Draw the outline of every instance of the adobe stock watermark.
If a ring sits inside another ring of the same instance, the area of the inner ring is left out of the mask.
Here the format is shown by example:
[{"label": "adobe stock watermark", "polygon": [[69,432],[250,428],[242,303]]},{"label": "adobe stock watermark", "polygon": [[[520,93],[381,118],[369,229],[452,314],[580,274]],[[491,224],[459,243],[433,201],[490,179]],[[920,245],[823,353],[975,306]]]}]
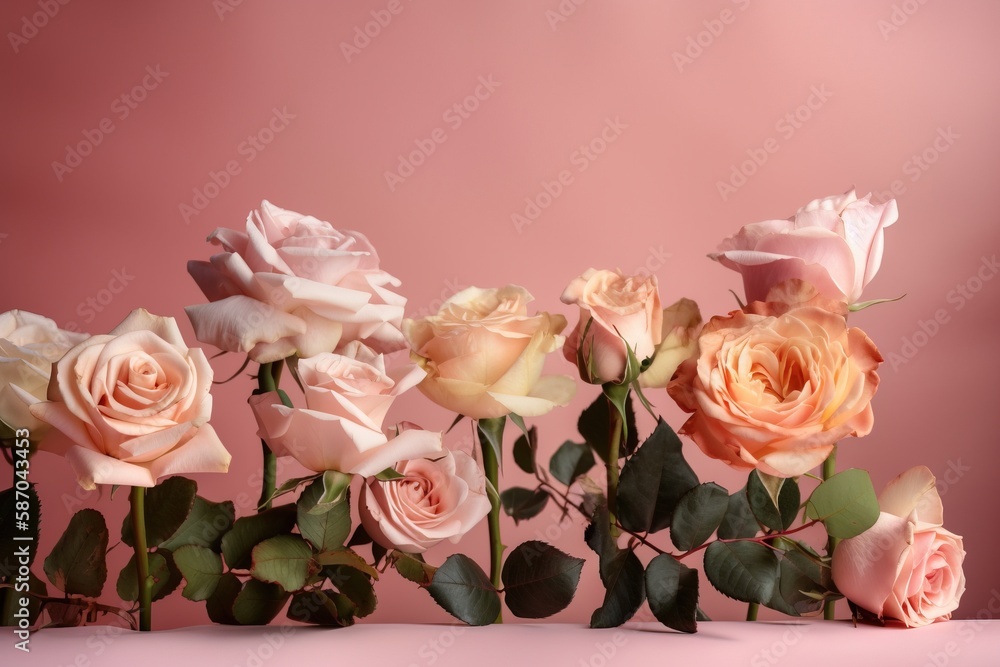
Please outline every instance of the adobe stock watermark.
[{"label": "adobe stock watermark", "polygon": [[348,65],[355,58],[386,30],[396,17],[404,11],[405,6],[402,0],[391,0],[382,8],[370,10],[371,19],[354,27],[351,41],[341,41],[339,47]]},{"label": "adobe stock watermark", "polygon": [[525,197],[525,205],[521,212],[511,213],[511,221],[518,234],[523,233],[524,229],[538,220],[544,211],[550,207],[556,199],[562,195],[566,188],[575,182],[576,175],[585,172],[595,160],[605,153],[609,146],[617,141],[629,125],[621,120],[619,115],[613,119],[606,118],[603,126],[593,138],[577,147],[569,156],[569,167],[560,170],[552,180],[543,179],[540,183],[541,188],[536,194]]},{"label": "adobe stock watermark", "polygon": [[945,301],[951,308],[938,307],[928,319],[918,319],[917,325],[911,333],[903,336],[899,350],[891,352],[885,357],[894,371],[907,364],[940,333],[941,329],[952,321],[953,314],[962,311],[977,295],[1000,271],[1000,262],[995,254],[988,256],[982,256],[979,265],[973,274],[963,281],[956,284],[945,296]]},{"label": "adobe stock watermark", "polygon": [[792,647],[796,646],[803,638],[810,626],[802,623],[793,623],[780,637],[767,646],[759,650],[751,659],[751,667],[772,667],[782,661],[789,653]]},{"label": "adobe stock watermark", "polygon": [[919,181],[932,166],[937,163],[941,156],[950,150],[961,136],[950,125],[946,127],[938,127],[934,136],[930,143],[921,150],[907,158],[901,166],[902,177],[891,180],[888,189],[875,193],[881,201],[886,201],[894,197],[900,196],[907,192],[907,182],[912,183]]},{"label": "adobe stock watermark", "polygon": [[116,120],[120,122],[127,119],[149,95],[152,91],[156,90],[170,74],[162,70],[160,65],[146,67],[144,76],[128,90],[117,97],[110,104],[110,114],[99,121],[94,128],[85,128],[82,132],[82,139],[73,144],[66,144],[63,162],[53,161],[51,165],[57,181],[61,183],[65,177],[81,165],[84,159],[93,153],[96,148],[104,142],[105,138],[117,129]]},{"label": "adobe stock watermark", "polygon": [[901,29],[920,9],[929,0],[904,0],[901,2],[893,5],[888,19],[879,19],[876,24],[884,41],[888,41],[891,35]]},{"label": "adobe stock watermark", "polygon": [[27,44],[58,15],[62,8],[69,4],[70,0],[39,0],[36,4],[39,10],[23,16],[17,32],[9,31],[7,36],[14,53],[18,54],[23,46]]},{"label": "adobe stock watermark", "polygon": [[[394,171],[384,171],[384,177],[390,192],[395,192],[396,188],[403,183],[436,152],[437,147],[449,139],[448,131],[441,127],[435,127],[426,138],[414,139],[415,148],[407,153],[398,155],[398,162]],[[477,85],[472,92],[461,100],[449,106],[442,114],[442,120],[452,132],[456,131],[488,100],[493,96],[502,83],[494,79],[493,74],[478,76]]]},{"label": "adobe stock watermark", "polygon": [[587,2],[587,0],[560,0],[557,6],[553,9],[546,10],[544,15],[549,24],[552,31],[556,30],[560,24],[564,23],[575,14],[578,8]]},{"label": "adobe stock watermark", "polygon": [[[686,67],[690,66],[708,50],[724,32],[728,26],[734,23],[739,14],[731,8],[727,7],[721,10],[716,18],[706,19],[702,22],[703,29],[694,34],[688,36],[683,51],[673,51],[672,58],[674,63],[680,73],[684,73]],[[745,11],[751,5],[751,0],[731,0],[739,12]]]},{"label": "adobe stock watermark", "polygon": [[444,303],[446,301],[454,295],[468,287],[456,277],[443,280],[443,287],[438,296],[417,310],[407,316],[407,318],[417,320],[422,319],[428,316],[437,314]]},{"label": "adobe stock watermark", "polygon": [[[1000,591],[993,587],[990,597],[985,606],[978,611],[975,616],[969,619],[957,622],[959,626],[957,633],[949,633],[949,637],[956,634],[960,641],[952,640],[945,643],[941,650],[927,653],[927,659],[921,667],[944,667],[961,654],[963,648],[976,639],[985,627],[983,621],[995,620],[1000,613]],[[949,621],[954,624],[957,621]]]},{"label": "adobe stock watermark", "polygon": [[788,141],[835,95],[823,84],[811,86],[809,95],[803,103],[778,118],[773,127],[779,137],[771,136],[764,140],[760,147],[753,147],[746,150],[747,159],[731,165],[728,179],[716,181],[716,186],[723,203],[748,182],[749,178],[756,174],[781,147],[781,140]]},{"label": "adobe stock watermark", "polygon": [[192,199],[188,202],[181,202],[177,207],[185,224],[190,224],[191,220],[205,210],[232,182],[233,178],[242,173],[244,166],[252,162],[288,128],[296,116],[287,110],[287,105],[281,108],[273,107],[270,118],[264,125],[237,144],[234,150],[236,155],[227,161],[217,170],[210,170],[207,175],[207,179],[202,186],[197,186],[192,189]]}]

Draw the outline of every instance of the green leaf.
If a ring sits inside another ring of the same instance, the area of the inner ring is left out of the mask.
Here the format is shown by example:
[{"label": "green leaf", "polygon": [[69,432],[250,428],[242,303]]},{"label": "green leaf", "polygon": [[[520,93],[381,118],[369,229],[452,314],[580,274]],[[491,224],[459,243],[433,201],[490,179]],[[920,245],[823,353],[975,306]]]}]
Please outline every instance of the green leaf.
[{"label": "green leaf", "polygon": [[388,553],[388,559],[390,563],[403,578],[422,586],[429,584],[432,579],[437,568],[426,563],[421,554],[411,554],[394,550]]},{"label": "green leaf", "polygon": [[462,554],[456,554],[447,558],[435,573],[427,589],[434,601],[453,616],[470,625],[477,626],[489,624],[496,620],[501,610],[501,603],[499,595],[486,574],[473,560]]},{"label": "green leaf", "polygon": [[516,523],[537,516],[545,507],[549,498],[548,494],[540,489],[532,490],[520,487],[512,487],[500,493],[500,500],[506,514],[514,519]]},{"label": "green leaf", "polygon": [[521,618],[545,618],[565,609],[573,599],[578,585],[584,560],[569,556],[553,546],[537,540],[532,540],[519,545],[508,555],[501,574],[507,606],[514,615]]},{"label": "green leaf", "polygon": [[296,521],[296,507],[291,505],[282,505],[251,516],[243,517],[235,521],[231,530],[222,537],[221,547],[226,563],[230,569],[249,569],[251,565],[251,554],[254,547],[259,543],[274,536],[291,533]]},{"label": "green leaf", "polygon": [[219,554],[206,547],[195,545],[186,545],[179,548],[174,554],[174,561],[187,583],[181,594],[186,598],[193,601],[206,600],[212,597],[223,577],[223,564]]},{"label": "green leaf", "polygon": [[[579,433],[602,461],[606,461],[609,454],[609,438],[611,426],[610,411],[616,409],[609,401],[605,394],[601,393],[592,404],[581,413],[577,425]],[[631,455],[638,447],[638,433],[635,422],[635,416],[630,393],[625,400],[625,420],[626,438],[619,450],[619,458]]]},{"label": "green leaf", "polygon": [[704,544],[720,525],[727,512],[729,501],[728,491],[717,484],[710,482],[694,487],[679,499],[671,523],[670,536],[673,543],[677,548],[686,551]]},{"label": "green leaf", "polygon": [[232,608],[233,618],[242,625],[266,625],[277,616],[289,598],[289,594],[276,584],[262,582],[256,579],[249,579],[245,584],[242,590],[236,595]]},{"label": "green leaf", "polygon": [[877,498],[868,473],[859,469],[848,469],[830,477],[816,488],[807,502],[807,516],[812,519],[818,519],[823,522],[829,535],[836,538],[846,539],[857,536],[870,528],[878,519],[880,512]]},{"label": "green leaf", "polygon": [[[34,483],[29,483],[27,490],[19,492],[13,487],[0,492],[0,573],[15,573],[21,565],[26,565],[30,568],[37,554],[38,548],[29,548],[26,563],[21,563],[22,556],[18,553],[20,547],[27,543],[37,546],[41,516],[41,507]],[[27,510],[17,510],[17,503],[27,502]],[[15,454],[17,460],[21,460],[19,454]],[[19,540],[14,538],[28,538]]]},{"label": "green leaf", "polygon": [[591,618],[591,627],[617,627],[633,616],[645,599],[645,591],[643,566],[632,550],[619,549],[615,540],[611,535],[607,508],[602,506],[596,511],[592,522],[585,532],[585,539],[589,547],[599,555],[599,566],[600,576],[606,590],[602,606],[594,611]]},{"label": "green leaf", "polygon": [[379,579],[379,573],[359,555],[350,549],[340,549],[321,553],[314,557],[316,563],[323,566],[341,565],[345,565],[366,573],[375,579]]},{"label": "green leaf", "polygon": [[748,496],[744,487],[730,495],[726,515],[719,527],[717,533],[719,539],[747,538],[756,536],[761,529],[749,505]]},{"label": "green leaf", "polygon": [[537,431],[536,427],[532,426],[526,435],[521,435],[515,442],[513,448],[513,457],[517,466],[525,472],[529,474],[535,474],[536,470],[535,455],[537,448]]},{"label": "green leaf", "polygon": [[313,484],[321,482],[322,486],[322,492],[310,511],[313,514],[322,514],[328,511],[338,504],[344,501],[349,491],[352,475],[333,470],[323,472],[322,478]]},{"label": "green leaf", "polygon": [[[167,550],[158,550],[148,555],[149,573],[154,579],[154,584],[152,588],[152,602],[165,598],[177,588],[181,581],[181,574],[172,561],[171,552]],[[116,583],[116,589],[119,596],[122,600],[133,602],[139,599],[138,579],[135,553],[121,571]]]},{"label": "green leaf", "polygon": [[289,619],[305,623],[330,627],[346,627],[354,624],[357,610],[354,604],[349,597],[341,593],[327,590],[302,592],[294,595],[287,614]]},{"label": "green leaf", "polygon": [[375,477],[378,481],[391,481],[405,478],[405,475],[397,471],[395,468],[389,467],[376,474]]},{"label": "green leaf", "polygon": [[336,565],[324,569],[323,573],[337,589],[341,593],[347,596],[354,605],[354,615],[359,618],[370,615],[376,609],[377,601],[371,577],[362,571],[346,565]]},{"label": "green leaf", "polygon": [[626,529],[635,532],[656,532],[670,526],[674,510],[681,497],[699,483],[696,475],[684,458],[680,439],[667,423],[661,418],[652,434],[626,463],[621,473],[618,490],[618,519]]},{"label": "green leaf", "polygon": [[310,577],[320,569],[313,561],[311,546],[298,535],[279,535],[261,542],[252,549],[252,558],[251,575],[258,580],[279,584],[285,591],[294,592],[305,587]]},{"label": "green leaf", "polygon": [[660,554],[650,561],[645,573],[645,586],[651,611],[656,619],[668,627],[686,633],[693,633],[697,631],[697,616],[699,592],[699,580],[697,571],[684,565],[668,554]]},{"label": "green leaf", "polygon": [[[797,616],[818,611],[822,607],[826,598],[835,595],[829,589],[829,579],[825,585],[823,571],[829,572],[828,568],[822,567],[819,562],[807,556],[802,551],[791,548],[779,556],[779,575],[778,584],[766,606],[791,616]],[[793,541],[780,539],[774,541],[777,547]]]},{"label": "green leaf", "polygon": [[240,623],[234,615],[233,609],[236,598],[243,588],[243,584],[235,574],[228,572],[221,576],[213,592],[206,600],[206,609],[211,622],[227,625],[236,625]]},{"label": "green leaf", "polygon": [[105,520],[99,511],[91,509],[83,509],[74,514],[64,532],[43,564],[44,572],[51,583],[68,595],[80,595],[93,598],[100,597],[107,575],[106,555],[109,538]]},{"label": "green leaf", "polygon": [[[192,511],[198,486],[193,480],[174,476],[147,490],[144,505],[146,538],[148,547],[160,546],[178,531]],[[130,547],[134,547],[131,510],[125,516],[122,526],[122,542]]]},{"label": "green leaf", "polygon": [[764,545],[751,541],[724,542],[716,541],[709,545],[705,552],[704,563],[705,573],[711,584],[724,595],[743,602],[753,602],[766,604],[771,597],[776,586],[778,575],[778,563],[773,551]]},{"label": "green leaf", "polygon": [[300,533],[310,542],[317,551],[328,551],[343,547],[351,531],[350,500],[350,489],[346,491],[341,501],[327,508],[326,512],[319,514],[313,512],[324,492],[322,481],[318,480],[307,486],[296,503],[297,521]]},{"label": "green leaf", "polygon": [[586,445],[565,441],[551,457],[549,466],[552,476],[567,486],[571,485],[577,478],[587,473],[595,464],[594,454]]},{"label": "green leaf", "polygon": [[317,473],[308,476],[286,480],[283,484],[278,487],[264,503],[257,507],[258,510],[262,508],[268,503],[281,496],[292,492],[298,488],[302,484],[318,479],[321,475]]},{"label": "green leaf", "polygon": [[906,296],[905,292],[904,294],[893,298],[884,298],[855,303],[849,306],[849,312],[856,312],[878,304],[893,302],[900,300]]},{"label": "green leaf", "polygon": [[781,478],[763,474],[755,470],[749,474],[746,490],[750,509],[760,523],[769,528],[780,531],[787,530],[794,522],[800,506],[800,492],[797,482],[790,478]]},{"label": "green leaf", "polygon": [[215,503],[196,496],[190,513],[187,518],[177,531],[168,539],[161,544],[160,548],[175,551],[180,547],[186,545],[196,545],[206,547],[217,552],[221,549],[222,536],[231,529],[235,518],[235,509],[232,501],[226,501]]}]

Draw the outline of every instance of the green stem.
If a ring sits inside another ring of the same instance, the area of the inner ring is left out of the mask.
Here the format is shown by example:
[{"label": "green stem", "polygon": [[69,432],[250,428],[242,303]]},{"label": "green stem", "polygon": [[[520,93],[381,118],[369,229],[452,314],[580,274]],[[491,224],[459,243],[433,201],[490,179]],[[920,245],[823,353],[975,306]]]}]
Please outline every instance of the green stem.
[{"label": "green stem", "polygon": [[[505,548],[501,541],[500,518],[501,507],[498,495],[490,494],[491,509],[488,518],[488,522],[490,546],[490,576],[493,586],[499,591],[502,587],[501,577],[503,553]],[[484,470],[487,480],[499,494],[499,462],[493,448],[480,432],[480,441],[483,458]],[[503,623],[501,610],[494,623]]]},{"label": "green stem", "polygon": [[756,621],[758,617],[759,603],[749,603],[748,605],[746,619],[748,621]]},{"label": "green stem", "polygon": [[619,534],[617,523],[617,494],[620,470],[618,465],[623,423],[621,416],[616,407],[608,400],[608,405],[610,420],[610,430],[609,437],[608,458],[605,462],[607,474],[607,498],[611,535],[616,538]]},{"label": "green stem", "polygon": [[144,505],[146,491],[145,487],[132,487],[130,497],[131,512],[139,599],[139,610],[140,616],[139,631],[151,631],[151,604],[153,580],[149,573],[148,551],[145,526]]},{"label": "green stem", "polygon": [[[262,485],[260,498],[258,503],[259,511],[263,511],[271,508],[272,504],[270,500],[276,489],[276,457],[266,442],[261,440],[263,462],[262,471]],[[260,364],[258,375],[258,390],[254,393],[267,393],[277,390],[283,364],[283,359],[276,362]]]},{"label": "green stem", "polygon": [[[822,463],[822,479],[826,480],[833,476],[836,472],[837,445],[836,444],[827,459]],[[836,616],[835,606],[836,600],[827,600],[824,604],[824,620],[835,620]],[[839,540],[829,535],[826,550],[827,556],[832,557],[833,554]]]}]

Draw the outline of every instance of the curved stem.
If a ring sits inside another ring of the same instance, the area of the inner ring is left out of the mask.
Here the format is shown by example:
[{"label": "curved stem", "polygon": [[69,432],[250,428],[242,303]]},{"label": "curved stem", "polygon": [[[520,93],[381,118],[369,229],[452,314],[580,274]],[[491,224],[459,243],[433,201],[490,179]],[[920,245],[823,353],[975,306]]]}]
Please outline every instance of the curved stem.
[{"label": "curved stem", "polygon": [[[258,503],[259,511],[263,511],[271,508],[272,504],[270,499],[274,494],[276,487],[276,457],[266,442],[261,440],[263,462],[262,467],[262,485],[260,498]],[[266,393],[278,390],[277,389],[283,363],[283,359],[276,362],[260,364],[257,378],[259,387],[255,393]]]},{"label": "curved stem", "polygon": [[[501,575],[504,546],[501,539],[500,524],[500,513],[501,507],[499,499],[499,462],[493,448],[486,440],[482,433],[480,433],[480,442],[483,458],[484,471],[487,479],[497,494],[490,494],[491,509],[488,518],[490,549],[490,576],[493,586],[498,590],[502,589]],[[502,623],[502,610],[498,615],[494,623]]]},{"label": "curved stem", "polygon": [[130,495],[131,512],[139,599],[139,608],[140,616],[139,631],[151,631],[151,603],[153,580],[149,573],[149,566],[144,513],[144,504],[146,489],[142,487],[132,487]]},{"label": "curved stem", "polygon": [[[836,474],[836,468],[837,446],[835,445],[827,459],[823,462],[822,469],[822,479],[826,480]],[[827,600],[824,604],[824,620],[835,620],[836,616],[835,606],[836,600]],[[832,558],[835,549],[839,540],[829,535],[826,550],[828,556]]]}]

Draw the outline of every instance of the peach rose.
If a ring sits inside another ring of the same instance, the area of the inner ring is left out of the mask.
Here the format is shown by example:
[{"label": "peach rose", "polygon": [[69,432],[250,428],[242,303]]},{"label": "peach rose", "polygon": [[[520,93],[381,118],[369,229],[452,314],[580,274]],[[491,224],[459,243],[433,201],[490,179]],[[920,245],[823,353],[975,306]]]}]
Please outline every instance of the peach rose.
[{"label": "peach rose", "polygon": [[965,555],[962,537],[943,529],[943,506],[935,485],[934,475],[925,466],[917,466],[900,475],[889,483],[879,497],[881,512],[876,524],[860,535],[840,542],[833,555],[832,576],[840,592],[856,604],[880,617],[899,620],[909,627],[917,627],[948,619],[956,608],[965,589],[965,576],[962,568]]},{"label": "peach rose", "polygon": [[359,509],[362,525],[375,542],[388,549],[395,548],[408,553],[421,553],[446,539],[454,543],[489,514],[491,505],[486,490],[486,480],[482,469],[472,457],[462,451],[446,452],[434,460],[416,459],[398,463],[395,468],[405,478],[383,482],[371,477],[362,488]]},{"label": "peach rose", "polygon": [[867,435],[874,424],[870,402],[879,380],[876,370],[882,359],[872,341],[858,328],[848,328],[844,317],[813,306],[793,308],[782,314],[765,314],[768,304],[753,304],[760,313],[731,312],[728,316],[712,318],[700,334],[698,356],[683,363],[667,390],[683,410],[693,413],[682,428],[706,454],[737,468],[758,468],[761,472],[782,477],[799,476],[821,463],[841,437]]},{"label": "peach rose", "polygon": [[[87,334],[76,333],[59,329],[54,320],[22,310],[13,310],[0,314],[0,420],[12,429],[28,429],[32,440],[39,440],[48,430],[48,425],[32,416],[28,408],[29,403],[44,400],[51,375],[51,367],[71,348],[87,338]],[[22,398],[17,390],[33,397],[26,400]]]},{"label": "peach rose", "polygon": [[40,448],[66,457],[83,488],[94,489],[97,483],[152,487],[162,475],[227,471],[231,457],[208,422],[212,407],[211,386],[214,373],[201,349],[188,349],[173,318],[155,316],[138,308],[108,335],[94,335],[69,350],[57,363],[48,390],[49,401],[32,403],[30,413],[61,431],[67,438],[48,437]]},{"label": "peach rose", "polygon": [[223,228],[216,229],[207,239],[226,251],[212,256],[210,262],[190,261],[187,268],[210,302],[185,308],[199,340],[227,351],[248,353],[255,362],[272,362],[296,354],[302,358],[336,350],[344,341],[361,340],[383,353],[405,348],[399,325],[406,299],[390,290],[401,283],[379,268],[378,254],[362,233],[336,230],[330,223],[283,209],[266,202],[248,217],[245,233]]},{"label": "peach rose", "polygon": [[750,224],[720,244],[719,252],[708,255],[713,259],[742,274],[747,301],[765,300],[768,291],[775,285],[791,278],[801,279],[816,286],[826,297],[853,303],[859,300],[864,289],[879,269],[883,252],[883,230],[898,219],[896,200],[877,205],[870,202],[870,194],[858,199],[853,189],[845,194],[815,200],[798,210],[794,216],[786,220],[772,220]]},{"label": "peach rose", "polygon": [[523,287],[510,285],[497,289],[468,288],[448,298],[437,314],[418,320],[404,319],[403,331],[412,349],[411,356],[428,374],[418,388],[429,398],[443,407],[474,419],[502,417],[512,412],[524,416],[538,416],[548,412],[557,405],[566,405],[575,394],[575,383],[567,376],[542,376],[545,355],[558,349],[565,339],[558,334],[566,327],[565,317],[544,312],[531,316],[527,315],[527,304],[533,298]]},{"label": "peach rose", "polygon": [[391,439],[383,430],[383,422],[390,406],[397,396],[419,382],[424,376],[423,371],[410,363],[387,372],[384,357],[356,341],[346,347],[342,354],[326,353],[298,361],[298,372],[305,389],[306,408],[289,408],[282,404],[276,391],[252,396],[250,402],[259,426],[258,434],[278,456],[291,456],[305,467],[316,472],[335,470],[345,473],[373,476],[401,460],[436,455],[442,450],[441,434],[417,429],[404,430]]},{"label": "peach rose", "polygon": [[663,311],[661,340],[657,347],[651,365],[639,375],[640,387],[661,388],[667,386],[679,365],[698,351],[698,336],[701,326],[701,315],[697,304],[690,299],[682,298]]}]

